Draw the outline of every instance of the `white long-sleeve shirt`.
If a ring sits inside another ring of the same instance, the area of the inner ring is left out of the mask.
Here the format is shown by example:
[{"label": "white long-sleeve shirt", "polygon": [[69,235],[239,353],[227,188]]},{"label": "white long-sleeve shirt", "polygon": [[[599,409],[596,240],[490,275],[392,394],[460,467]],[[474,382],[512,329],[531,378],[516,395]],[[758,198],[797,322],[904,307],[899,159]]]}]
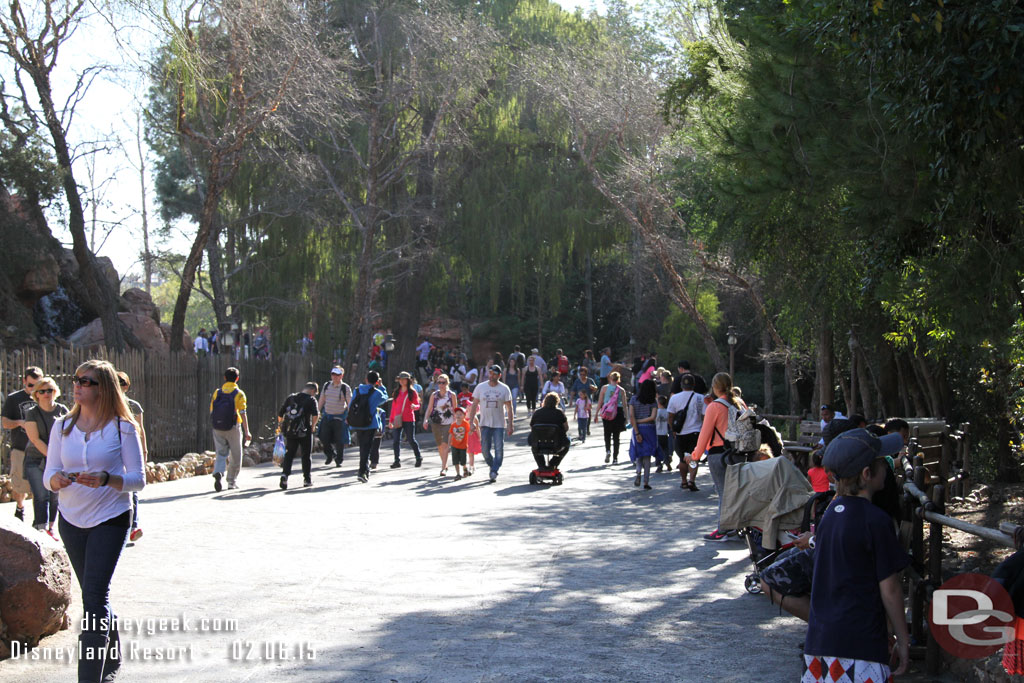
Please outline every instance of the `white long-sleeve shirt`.
[{"label": "white long-sleeve shirt", "polygon": [[[122,491],[107,486],[94,489],[74,482],[59,492],[59,512],[68,522],[79,528],[90,528],[119,515],[131,508],[131,492],[142,490],[145,483],[140,441],[134,425],[127,421],[114,419],[97,432],[92,432],[87,442],[84,432],[74,426],[66,437],[63,432],[64,420],[55,421],[50,436],[43,480],[44,486],[49,490],[51,477],[56,473],[105,472],[123,477]],[[118,438],[118,424],[122,433]]]}]

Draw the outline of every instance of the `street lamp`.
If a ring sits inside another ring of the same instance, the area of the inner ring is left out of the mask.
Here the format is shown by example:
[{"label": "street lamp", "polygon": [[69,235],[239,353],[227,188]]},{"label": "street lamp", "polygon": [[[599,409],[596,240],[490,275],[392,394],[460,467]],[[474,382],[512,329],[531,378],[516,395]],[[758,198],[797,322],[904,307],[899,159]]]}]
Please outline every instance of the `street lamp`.
[{"label": "street lamp", "polygon": [[729,371],[730,377],[734,377],[734,363],[735,347],[738,342],[737,334],[734,326],[730,325],[727,331],[727,342],[729,346]]}]

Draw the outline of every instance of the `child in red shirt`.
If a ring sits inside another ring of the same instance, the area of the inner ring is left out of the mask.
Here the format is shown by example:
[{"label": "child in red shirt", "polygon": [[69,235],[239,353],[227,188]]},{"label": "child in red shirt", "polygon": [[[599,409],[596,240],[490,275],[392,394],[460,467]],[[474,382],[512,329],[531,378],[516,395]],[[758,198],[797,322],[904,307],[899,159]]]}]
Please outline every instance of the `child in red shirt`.
[{"label": "child in red shirt", "polygon": [[830,488],[830,481],[826,472],[822,465],[822,454],[820,450],[812,455],[813,467],[809,468],[807,472],[807,476],[812,486],[813,490],[817,493],[828,491]]}]

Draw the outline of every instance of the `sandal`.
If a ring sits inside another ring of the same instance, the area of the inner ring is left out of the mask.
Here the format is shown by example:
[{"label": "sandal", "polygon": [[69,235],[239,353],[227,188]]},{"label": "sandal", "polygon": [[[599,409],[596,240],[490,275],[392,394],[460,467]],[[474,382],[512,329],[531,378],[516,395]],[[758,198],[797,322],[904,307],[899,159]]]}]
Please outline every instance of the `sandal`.
[{"label": "sandal", "polygon": [[444,477],[447,476],[447,468],[442,468],[439,475],[440,477]]}]

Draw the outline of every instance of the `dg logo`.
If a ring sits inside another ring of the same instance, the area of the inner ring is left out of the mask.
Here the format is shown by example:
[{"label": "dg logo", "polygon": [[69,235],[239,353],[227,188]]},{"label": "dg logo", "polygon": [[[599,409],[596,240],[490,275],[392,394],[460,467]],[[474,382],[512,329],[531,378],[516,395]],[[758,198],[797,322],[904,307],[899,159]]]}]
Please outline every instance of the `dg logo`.
[{"label": "dg logo", "polygon": [[941,647],[954,656],[966,659],[977,659],[996,653],[1006,644],[1015,640],[1015,617],[1012,599],[1003,586],[987,576],[971,573],[966,573],[952,577],[933,593],[929,621],[932,633]]}]

